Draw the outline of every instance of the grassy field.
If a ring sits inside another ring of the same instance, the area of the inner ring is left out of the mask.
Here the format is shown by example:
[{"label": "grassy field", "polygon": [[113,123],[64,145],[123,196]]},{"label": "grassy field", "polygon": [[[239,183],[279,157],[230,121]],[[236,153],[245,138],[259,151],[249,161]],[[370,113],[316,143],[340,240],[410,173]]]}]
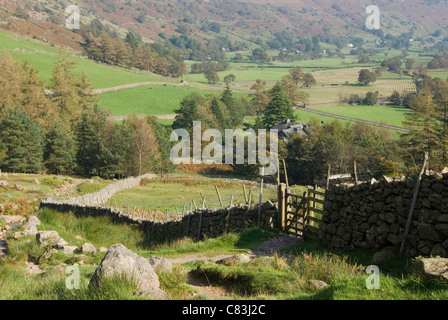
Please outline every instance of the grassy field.
[{"label": "grassy field", "polygon": [[309,107],[312,109],[332,114],[339,115],[362,120],[370,121],[378,123],[383,123],[399,127],[403,127],[402,123],[410,110],[402,106],[395,106],[377,105],[373,106],[353,105],[340,105],[338,106],[329,106]]},{"label": "grassy field", "polygon": [[[174,79],[167,79],[152,75],[147,75],[131,72],[110,66],[103,65],[87,59],[79,57],[71,57],[70,60],[78,63],[73,73],[79,74],[83,71],[87,74],[92,83],[92,85],[95,89],[106,88],[127,84],[153,81],[156,82],[174,82]],[[38,70],[40,78],[44,81],[48,82],[51,77],[54,63],[56,63],[58,59],[58,55],[54,55],[39,53],[17,52],[10,52],[13,57],[19,60],[26,59],[31,63],[32,67]]]},{"label": "grassy field", "polygon": [[[118,193],[110,199],[109,205],[113,207],[135,207],[158,212],[164,213],[167,209],[170,215],[176,214],[176,209],[181,212],[185,203],[188,211],[193,200],[197,207],[202,207],[202,198],[201,193],[205,198],[207,207],[212,207],[217,208],[221,207],[215,188],[215,184],[218,187],[224,206],[228,206],[233,195],[233,204],[241,203],[245,203],[245,199],[241,182],[237,182],[215,178],[204,178],[198,177],[187,176],[183,177],[170,177],[153,180],[149,184],[135,188],[129,189]],[[251,185],[247,183],[246,188],[247,196],[252,189],[252,199],[253,203],[258,203],[260,184]],[[263,192],[263,201],[272,200],[276,200],[277,194],[276,188],[265,188]]]},{"label": "grassy field", "polygon": [[[107,92],[100,95],[100,104],[103,109],[110,111],[112,116],[135,114],[145,114],[158,115],[173,114],[180,108],[180,103],[184,97],[194,92],[199,92],[202,94],[220,94],[220,92],[209,91],[205,91],[185,86],[180,87],[167,85],[168,86],[154,85],[152,86],[143,86],[111,92]],[[246,94],[234,93],[235,97],[247,96]]]}]

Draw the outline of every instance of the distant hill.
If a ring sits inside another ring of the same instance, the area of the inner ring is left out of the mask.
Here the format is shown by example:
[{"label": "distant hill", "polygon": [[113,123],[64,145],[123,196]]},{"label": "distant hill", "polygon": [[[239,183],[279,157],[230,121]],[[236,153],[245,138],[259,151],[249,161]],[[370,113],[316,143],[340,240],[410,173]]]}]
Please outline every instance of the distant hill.
[{"label": "distant hill", "polygon": [[[240,48],[250,49],[277,37],[276,32],[288,32],[298,38],[319,35],[346,37],[371,35],[365,27],[366,16],[365,11],[366,2],[362,0],[331,1],[326,0],[149,0],[81,0],[77,1],[81,10],[82,23],[87,24],[96,18],[123,38],[130,27],[148,42],[183,36],[207,43],[211,39],[224,36],[228,41],[241,43]],[[72,3],[68,1],[26,0],[0,0],[0,27],[48,42],[79,49],[83,39],[79,33],[70,32],[64,28],[65,16],[64,9]],[[397,36],[407,32],[416,37],[426,36],[438,30],[443,35],[448,35],[448,25],[445,18],[448,13],[448,0],[405,1],[393,0],[381,0],[374,3],[381,9],[382,33]],[[17,11],[16,4],[23,8]]]}]

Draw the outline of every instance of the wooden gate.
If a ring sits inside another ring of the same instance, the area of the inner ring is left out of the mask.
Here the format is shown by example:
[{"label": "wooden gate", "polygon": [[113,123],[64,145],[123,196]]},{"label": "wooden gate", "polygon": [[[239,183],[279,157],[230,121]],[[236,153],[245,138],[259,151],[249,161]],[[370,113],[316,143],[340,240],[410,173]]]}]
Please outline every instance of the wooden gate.
[{"label": "wooden gate", "polygon": [[306,206],[306,192],[304,192],[302,196],[297,194],[289,193],[286,194],[286,205],[285,230],[284,228],[285,233],[292,235],[296,237],[304,237],[305,224]]},{"label": "wooden gate", "polygon": [[314,189],[310,188],[301,195],[290,193],[285,184],[279,184],[278,195],[279,225],[284,233],[291,235],[298,238],[309,238],[317,240],[318,238],[318,228],[321,221],[321,216],[323,212],[323,205],[325,193],[318,191],[316,187]]},{"label": "wooden gate", "polygon": [[314,186],[314,188],[308,188],[307,203],[307,212],[305,218],[305,237],[310,238],[314,240],[318,240],[319,238],[318,234],[319,230],[319,224],[322,220],[323,209],[325,193],[317,190],[317,186]]}]

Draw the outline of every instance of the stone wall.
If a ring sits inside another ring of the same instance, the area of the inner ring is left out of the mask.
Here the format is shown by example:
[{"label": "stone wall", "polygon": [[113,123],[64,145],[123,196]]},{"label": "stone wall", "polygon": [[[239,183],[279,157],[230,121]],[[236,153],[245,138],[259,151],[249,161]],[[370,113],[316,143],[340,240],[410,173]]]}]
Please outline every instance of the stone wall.
[{"label": "stone wall", "polygon": [[[404,232],[409,214],[416,182],[414,179],[393,179],[385,177],[380,181],[373,181],[350,187],[344,186],[332,186],[326,192],[323,216],[319,227],[321,238],[336,248],[347,249],[379,249],[389,246],[401,246]],[[434,176],[424,176],[420,188],[406,245],[405,256],[412,257],[420,255],[448,257],[448,174]]]},{"label": "stone wall", "polygon": [[[245,229],[258,226],[258,205],[248,210],[248,206],[236,206],[218,209],[199,209],[188,213],[181,218],[174,220],[162,221],[140,220],[131,217],[123,213],[118,209],[106,208],[91,206],[82,206],[74,204],[64,203],[57,203],[46,201],[42,201],[39,208],[49,208],[61,212],[72,212],[77,216],[109,216],[115,222],[120,223],[124,223],[137,226],[143,230],[148,237],[172,239],[187,237],[195,239],[199,239],[216,237],[226,232],[238,232]],[[262,205],[260,217],[260,228],[273,228],[277,227],[277,208],[269,201]]]},{"label": "stone wall", "polygon": [[132,177],[125,179],[117,181],[100,190],[97,192],[80,196],[75,197],[71,197],[67,199],[61,198],[56,198],[50,197],[42,201],[45,203],[70,204],[80,206],[99,206],[104,204],[114,195],[119,192],[132,188],[139,186],[141,179],[145,178],[148,179],[153,179],[155,176],[155,174],[148,173],[137,177]]}]

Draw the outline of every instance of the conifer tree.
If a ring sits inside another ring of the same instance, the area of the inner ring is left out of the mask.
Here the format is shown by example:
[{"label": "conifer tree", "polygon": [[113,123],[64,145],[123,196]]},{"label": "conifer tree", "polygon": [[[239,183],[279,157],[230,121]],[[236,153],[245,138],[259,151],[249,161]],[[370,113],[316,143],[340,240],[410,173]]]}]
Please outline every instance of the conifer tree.
[{"label": "conifer tree", "polygon": [[76,163],[76,143],[74,135],[71,130],[70,126],[61,122],[56,122],[45,135],[45,143],[43,155],[45,168],[46,166],[50,173],[61,174],[72,173]]},{"label": "conifer tree", "polygon": [[279,122],[285,121],[289,119],[292,120],[295,118],[293,109],[291,103],[285,95],[280,82],[277,82],[274,87],[270,90],[271,99],[269,103],[266,108],[265,112],[262,119],[263,125],[268,129],[272,128],[276,124]]},{"label": "conifer tree", "polygon": [[106,118],[102,110],[97,106],[95,105],[93,113],[82,113],[81,118],[76,128],[77,144],[77,153],[76,155],[77,163],[83,174],[88,175],[94,174],[101,175],[101,170],[104,166],[104,137],[106,125]]},{"label": "conifer tree", "polygon": [[5,107],[2,112],[2,116],[0,120],[0,138],[4,155],[1,165],[1,169],[6,171],[23,172],[36,172],[42,168],[42,144],[41,131],[37,124],[27,115],[27,113],[16,108]]},{"label": "conifer tree", "polygon": [[241,109],[238,105],[233,96],[233,94],[228,84],[222,94],[220,101],[223,102],[226,107],[228,111],[230,116],[229,123],[232,127],[236,127],[242,124],[243,122],[244,114],[244,110]]},{"label": "conifer tree", "polygon": [[203,101],[203,97],[199,94],[194,92],[188,96],[184,98],[180,104],[180,110],[174,121],[173,126],[174,129],[181,128],[188,130],[192,128],[194,121],[200,120],[198,109],[198,105]]}]

